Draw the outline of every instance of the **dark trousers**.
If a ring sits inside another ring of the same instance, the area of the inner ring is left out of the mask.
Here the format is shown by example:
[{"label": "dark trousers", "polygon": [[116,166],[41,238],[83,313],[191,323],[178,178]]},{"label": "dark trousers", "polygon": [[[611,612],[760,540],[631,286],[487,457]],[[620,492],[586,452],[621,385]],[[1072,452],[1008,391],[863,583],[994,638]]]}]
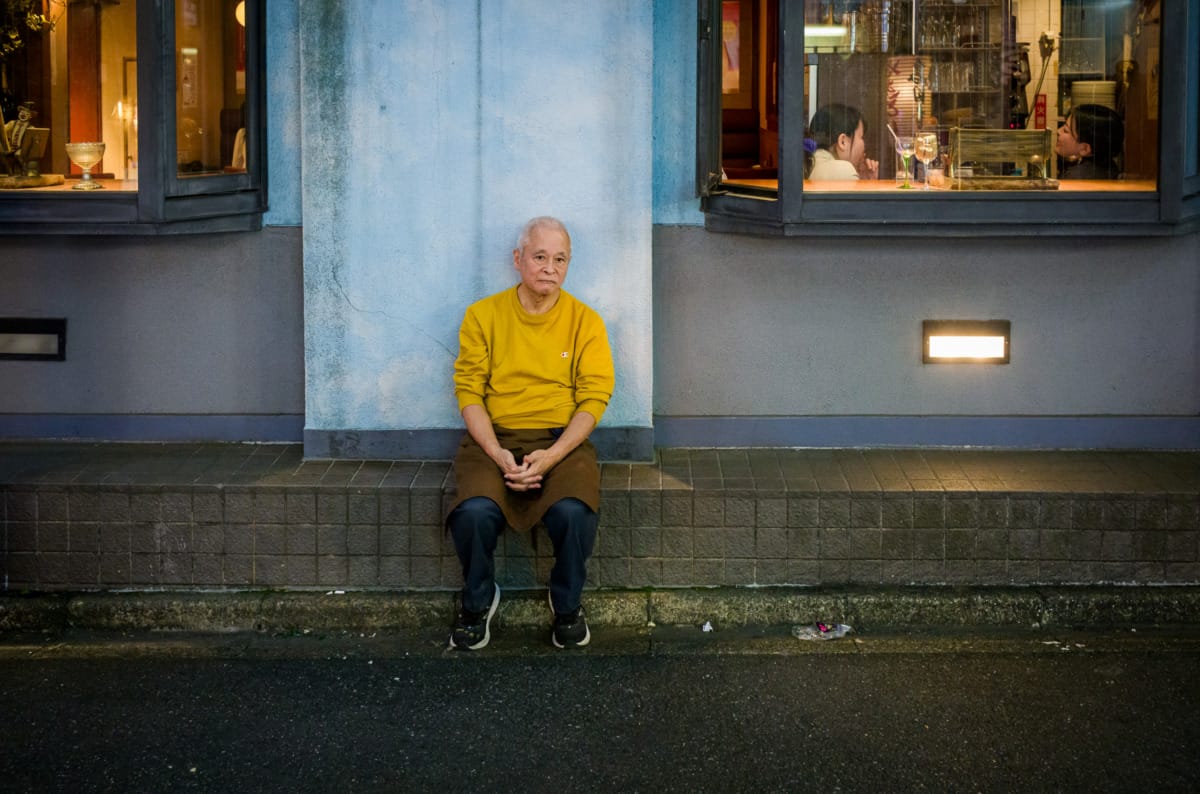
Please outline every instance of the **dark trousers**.
[{"label": "dark trousers", "polygon": [[[491,498],[475,497],[462,501],[446,519],[463,570],[464,586],[462,596],[463,608],[475,612],[485,611],[493,597],[495,576],[494,554],[500,533],[505,529],[506,521],[500,508]],[[586,563],[592,552],[598,526],[598,515],[582,502],[571,497],[556,501],[541,518],[554,548],[555,563],[550,573],[550,593],[555,612],[569,613],[579,608],[583,588],[586,581]]]}]

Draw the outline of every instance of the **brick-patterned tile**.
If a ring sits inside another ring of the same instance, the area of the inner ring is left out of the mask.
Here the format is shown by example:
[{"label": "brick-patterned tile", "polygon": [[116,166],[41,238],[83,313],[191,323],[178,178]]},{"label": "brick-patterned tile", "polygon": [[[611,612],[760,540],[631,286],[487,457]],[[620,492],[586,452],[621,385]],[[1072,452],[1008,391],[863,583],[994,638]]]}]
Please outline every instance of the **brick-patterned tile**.
[{"label": "brick-patterned tile", "polygon": [[850,509],[849,522],[845,525],[851,528],[880,528],[882,524],[882,500],[877,497],[860,497],[856,496],[850,500]]},{"label": "brick-patterned tile", "polygon": [[630,586],[639,587],[650,587],[661,586],[663,582],[662,567],[662,558],[635,558],[630,561]]},{"label": "brick-patterned tile", "polygon": [[392,555],[384,555],[379,558],[379,585],[384,587],[400,589],[405,589],[412,585],[410,570],[410,559],[406,554],[402,556]]},{"label": "brick-patterned tile", "polygon": [[317,583],[322,586],[345,587],[348,582],[349,557],[339,554],[320,554],[317,558]]},{"label": "brick-patterned tile", "polygon": [[850,552],[850,546],[849,531],[843,528],[834,527],[830,528],[821,528],[819,535],[821,561],[845,560],[849,558]]},{"label": "brick-patterned tile", "polygon": [[288,528],[285,524],[267,524],[265,525],[257,525],[253,528],[254,542],[254,554],[259,555],[267,555],[276,556],[288,554],[287,542]]},{"label": "brick-patterned tile", "polygon": [[693,573],[692,560],[688,558],[684,559],[677,559],[663,558],[662,563],[662,585],[670,587],[681,587],[696,584]]},{"label": "brick-patterned tile", "polygon": [[[38,519],[38,493],[31,488],[23,487],[0,488],[0,520],[16,521],[36,523]],[[65,520],[65,516],[59,520]]]},{"label": "brick-patterned tile", "polygon": [[287,491],[285,495],[285,520],[287,524],[306,525],[314,525],[317,521],[317,494],[307,491]]},{"label": "brick-patterned tile", "polygon": [[348,509],[348,499],[346,494],[341,492],[328,492],[322,491],[317,494],[317,520],[319,524],[345,525],[347,521]]},{"label": "brick-patterned tile", "polygon": [[635,558],[662,557],[662,530],[657,526],[635,526],[630,533],[631,545],[630,554]]},{"label": "brick-patterned tile", "polygon": [[408,492],[401,492],[394,489],[389,489],[380,492],[378,496],[379,512],[379,519],[381,524],[396,524],[400,525],[409,524],[410,498]]},{"label": "brick-patterned tile", "polygon": [[379,524],[379,508],[378,499],[374,491],[364,493],[351,493],[348,498],[348,520],[350,524],[367,525]]},{"label": "brick-patterned tile", "polygon": [[652,526],[661,526],[663,518],[663,500],[660,493],[644,493],[638,492],[630,494],[629,505],[631,526],[637,527]]},{"label": "brick-patterned tile", "polygon": [[682,527],[663,527],[661,538],[662,545],[661,549],[664,559],[686,559],[690,560],[693,555],[694,530],[690,527],[684,526]]},{"label": "brick-patterned tile", "polygon": [[755,555],[760,561],[768,559],[786,559],[788,555],[788,547],[789,533],[788,529],[769,527],[759,527],[755,533]]},{"label": "brick-patterned tile", "polygon": [[347,527],[343,525],[322,525],[317,527],[317,553],[321,555],[344,555],[348,554],[347,535]]},{"label": "brick-patterned tile", "polygon": [[223,581],[226,586],[247,586],[254,583],[254,559],[252,555],[246,554],[227,554],[223,556],[222,562],[223,566]]},{"label": "brick-patterned tile", "polygon": [[788,497],[788,509],[787,526],[793,528],[815,528],[820,526],[820,499],[813,497]]},{"label": "brick-patterned tile", "polygon": [[284,561],[286,578],[288,586],[297,587],[311,587],[318,585],[318,558],[314,555],[303,555],[287,554]]},{"label": "brick-patterned tile", "polygon": [[787,555],[789,559],[797,560],[802,559],[817,559],[820,555],[820,529],[814,528],[789,528],[787,538]]},{"label": "brick-patterned tile", "polygon": [[853,560],[877,560],[881,559],[882,530],[873,528],[852,528],[847,531],[848,541],[848,556]]},{"label": "brick-patterned tile", "polygon": [[725,563],[725,573],[724,584],[728,586],[743,586],[755,584],[755,560],[742,558],[728,558]]},{"label": "brick-patterned tile", "polygon": [[912,496],[896,496],[890,495],[881,500],[881,526],[885,529],[912,529],[914,520],[914,504]]}]

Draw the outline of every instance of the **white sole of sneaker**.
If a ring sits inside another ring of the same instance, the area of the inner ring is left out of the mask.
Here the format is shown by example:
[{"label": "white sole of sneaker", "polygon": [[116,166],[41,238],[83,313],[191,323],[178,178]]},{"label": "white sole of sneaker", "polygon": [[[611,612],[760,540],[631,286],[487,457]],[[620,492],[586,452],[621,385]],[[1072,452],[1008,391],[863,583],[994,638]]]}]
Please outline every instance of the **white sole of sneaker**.
[{"label": "white sole of sneaker", "polygon": [[485,618],[484,627],[484,635],[482,639],[474,645],[460,646],[456,645],[452,633],[449,642],[449,647],[453,649],[464,650],[478,650],[483,648],[490,642],[490,623],[497,610],[500,599],[500,589],[498,584],[494,584],[494,595]]},{"label": "white sole of sneaker", "polygon": [[[553,630],[554,621],[556,616],[551,595],[548,590],[548,600],[551,616],[551,635],[552,643],[556,648],[565,649],[567,646],[560,644]],[[587,645],[590,641],[590,628],[585,625],[585,635],[582,640],[570,647],[582,647]]]},{"label": "white sole of sneaker", "polygon": [[[590,641],[590,627],[585,630],[585,637],[579,642],[570,647],[585,647]],[[552,630],[551,635],[553,645],[557,648],[561,649],[565,649],[568,647],[559,643]]]}]

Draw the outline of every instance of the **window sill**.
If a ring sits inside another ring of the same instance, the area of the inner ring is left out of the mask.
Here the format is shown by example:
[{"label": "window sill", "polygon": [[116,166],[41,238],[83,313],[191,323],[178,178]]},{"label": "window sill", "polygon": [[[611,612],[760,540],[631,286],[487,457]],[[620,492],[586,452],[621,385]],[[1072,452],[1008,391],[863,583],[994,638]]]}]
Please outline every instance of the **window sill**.
[{"label": "window sill", "polygon": [[[946,195],[969,192],[973,194],[986,193],[990,195],[1009,192],[1062,194],[1067,193],[1153,193],[1156,189],[1155,180],[1059,180],[1058,190],[1029,190],[1023,191],[1018,188],[1011,190],[953,190],[943,187],[932,187],[926,192],[922,182],[912,181],[912,188],[901,188],[896,179],[878,180],[814,181],[804,180],[805,195],[823,194],[894,193],[898,195],[908,195],[914,189],[920,192],[939,193]],[[722,186],[734,188],[749,188],[756,191],[778,190],[778,179],[729,179],[722,182]]]},{"label": "window sill", "polygon": [[80,177],[72,176],[65,178],[61,184],[24,188],[8,189],[0,188],[0,199],[12,199],[26,196],[31,197],[40,196],[48,194],[56,195],[65,193],[74,198],[83,198],[100,193],[102,190],[111,192],[136,193],[138,186],[138,180],[126,180],[110,178],[92,178],[92,182],[100,187],[92,190],[82,190],[75,187],[81,183]]},{"label": "window sill", "polygon": [[936,236],[965,238],[1054,236],[1058,237],[1165,236],[1194,233],[1200,226],[1195,218],[1176,223],[1163,217],[1162,197],[1153,182],[1083,180],[1066,182],[1067,190],[993,190],[901,189],[890,180],[837,183],[837,192],[814,189],[819,183],[805,182],[806,190],[799,197],[775,194],[762,180],[723,181],[724,193],[715,193],[701,200],[707,230],[718,232],[773,236],[820,237],[921,237]]},{"label": "window sill", "polygon": [[169,197],[159,200],[156,211],[150,213],[145,206],[146,196],[138,192],[136,181],[100,180],[105,188],[89,191],[73,190],[74,179],[64,185],[42,188],[0,191],[0,235],[120,236],[198,234],[217,232],[256,231],[262,228],[262,214],[265,210],[262,191],[255,189],[217,194]]}]

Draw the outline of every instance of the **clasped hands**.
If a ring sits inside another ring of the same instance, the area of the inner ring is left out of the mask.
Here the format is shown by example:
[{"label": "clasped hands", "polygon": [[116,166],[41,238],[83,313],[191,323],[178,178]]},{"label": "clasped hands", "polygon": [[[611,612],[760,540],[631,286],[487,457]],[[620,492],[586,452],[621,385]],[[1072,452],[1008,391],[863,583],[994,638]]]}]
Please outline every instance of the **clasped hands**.
[{"label": "clasped hands", "polygon": [[540,488],[543,478],[559,461],[548,449],[535,450],[524,456],[522,463],[517,462],[512,452],[506,449],[501,449],[496,462],[502,470],[506,486],[514,491],[523,492]]}]

